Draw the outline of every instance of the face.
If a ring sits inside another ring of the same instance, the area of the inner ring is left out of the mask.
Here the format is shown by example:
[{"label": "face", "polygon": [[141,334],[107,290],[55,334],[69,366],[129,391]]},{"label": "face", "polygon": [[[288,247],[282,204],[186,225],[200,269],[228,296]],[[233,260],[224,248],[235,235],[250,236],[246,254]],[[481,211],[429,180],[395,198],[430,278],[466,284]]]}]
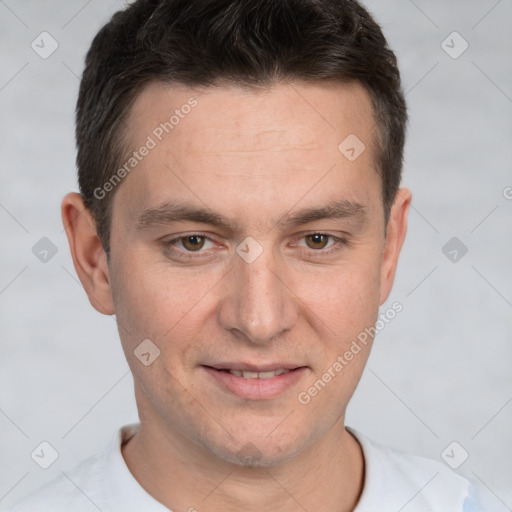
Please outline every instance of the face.
[{"label": "face", "polygon": [[[230,88],[208,88],[200,92],[189,88],[152,84],[143,91],[132,108],[129,121],[131,150],[150,147],[116,189],[112,206],[111,253],[108,269],[108,284],[124,349],[133,374],[141,420],[165,430],[172,438],[197,444],[213,455],[237,463],[249,453],[253,463],[267,465],[290,459],[322,438],[341,420],[367,360],[371,343],[362,344],[350,360],[343,357],[361,332],[375,324],[379,306],[388,296],[404,231],[403,207],[394,207],[386,237],[381,180],[374,164],[373,141],[374,127],[370,98],[359,85],[279,85],[259,93]],[[349,139],[355,151],[340,144],[352,133],[366,146],[363,152]]]}]

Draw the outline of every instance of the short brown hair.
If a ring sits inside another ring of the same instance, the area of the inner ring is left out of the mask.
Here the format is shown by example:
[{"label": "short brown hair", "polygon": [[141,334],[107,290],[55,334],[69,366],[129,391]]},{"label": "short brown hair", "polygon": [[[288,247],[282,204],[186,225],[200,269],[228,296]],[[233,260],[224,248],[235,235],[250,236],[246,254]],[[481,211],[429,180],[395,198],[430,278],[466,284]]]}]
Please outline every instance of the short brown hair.
[{"label": "short brown hair", "polygon": [[109,181],[122,162],[127,150],[125,122],[135,99],[150,81],[174,82],[190,86],[232,85],[253,88],[269,87],[281,81],[322,81],[357,82],[364,86],[371,96],[376,127],[375,153],[376,167],[382,178],[384,212],[386,220],[401,180],[407,113],[396,57],[389,47],[379,26],[365,8],[355,0],[138,0],[114,15],[95,37],[87,54],[85,68],[81,81],[76,111],[77,164],[80,190],[85,203],[92,214],[105,251],[109,254],[111,207],[113,192],[99,200],[95,191]]}]

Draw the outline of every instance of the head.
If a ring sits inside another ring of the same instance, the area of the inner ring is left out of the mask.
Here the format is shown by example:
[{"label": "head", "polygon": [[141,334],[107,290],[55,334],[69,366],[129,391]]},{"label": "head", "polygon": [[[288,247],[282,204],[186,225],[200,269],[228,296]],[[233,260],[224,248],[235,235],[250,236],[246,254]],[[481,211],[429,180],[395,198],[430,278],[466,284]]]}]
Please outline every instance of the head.
[{"label": "head", "polygon": [[[377,24],[359,3],[349,0],[138,1],[119,13],[97,34],[88,53],[77,105],[77,160],[81,195],[71,194],[63,201],[63,215],[77,272],[94,307],[104,314],[116,314],[123,347],[133,373],[141,421],[159,425],[182,441],[235,463],[249,446],[256,448],[258,464],[273,464],[290,458],[320,440],[341,419],[363,370],[372,340],[367,340],[340,371],[335,365],[362,332],[376,322],[379,308],[390,292],[405,231],[409,193],[399,189],[407,115],[396,60]],[[279,377],[253,380],[226,374],[226,370],[294,370]],[[328,383],[306,404],[297,397],[320,379]]]}]

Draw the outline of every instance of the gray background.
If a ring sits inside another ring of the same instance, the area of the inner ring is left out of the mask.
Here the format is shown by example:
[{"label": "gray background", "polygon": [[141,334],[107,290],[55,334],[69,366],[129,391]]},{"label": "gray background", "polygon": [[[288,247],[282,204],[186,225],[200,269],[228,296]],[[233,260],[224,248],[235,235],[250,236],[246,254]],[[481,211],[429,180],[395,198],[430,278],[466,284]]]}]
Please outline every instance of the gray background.
[{"label": "gray background", "polygon": [[[349,410],[347,423],[378,441],[400,449],[441,460],[441,452],[454,440],[470,454],[457,471],[477,481],[490,510],[504,511],[512,508],[512,346],[510,337],[512,318],[511,255],[512,171],[512,58],[512,0],[452,1],[373,0],[365,2],[381,24],[399,59],[411,114],[404,183],[415,193],[409,231],[390,303],[400,301],[405,309],[379,334],[366,371]],[[8,507],[30,491],[95,452],[103,450],[119,426],[137,420],[131,375],[121,350],[114,319],[97,314],[89,304],[74,271],[60,219],[59,203],[66,192],[76,188],[73,129],[74,106],[85,53],[94,34],[123,3],[98,0],[40,1],[0,0],[0,140],[1,150],[0,227],[2,235],[0,282],[0,508]],[[42,441],[48,441],[60,454],[50,469],[43,470],[29,456]],[[60,46],[48,59],[42,59],[30,46],[42,31],[48,31]],[[36,258],[31,249],[42,237],[49,237],[59,252],[45,263]],[[454,263],[441,250],[455,236],[469,249]],[[453,55],[449,56],[441,43],[456,30],[470,46],[458,59],[452,56],[463,48],[461,39],[450,37],[444,45]],[[452,459],[463,453],[457,446]]]}]

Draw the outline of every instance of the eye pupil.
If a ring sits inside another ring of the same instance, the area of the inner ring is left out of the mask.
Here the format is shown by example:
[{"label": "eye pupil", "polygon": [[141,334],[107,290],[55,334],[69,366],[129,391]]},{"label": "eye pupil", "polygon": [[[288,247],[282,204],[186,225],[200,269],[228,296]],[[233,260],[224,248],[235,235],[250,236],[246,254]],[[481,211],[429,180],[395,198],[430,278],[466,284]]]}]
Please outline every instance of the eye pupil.
[{"label": "eye pupil", "polygon": [[182,243],[185,248],[190,251],[197,251],[201,249],[204,245],[205,241],[205,237],[196,235],[192,235],[192,236],[185,237],[182,239]]},{"label": "eye pupil", "polygon": [[310,248],[315,249],[322,249],[326,247],[328,240],[328,235],[315,233],[317,234],[314,234],[308,235],[304,238],[306,238],[306,243]]}]

